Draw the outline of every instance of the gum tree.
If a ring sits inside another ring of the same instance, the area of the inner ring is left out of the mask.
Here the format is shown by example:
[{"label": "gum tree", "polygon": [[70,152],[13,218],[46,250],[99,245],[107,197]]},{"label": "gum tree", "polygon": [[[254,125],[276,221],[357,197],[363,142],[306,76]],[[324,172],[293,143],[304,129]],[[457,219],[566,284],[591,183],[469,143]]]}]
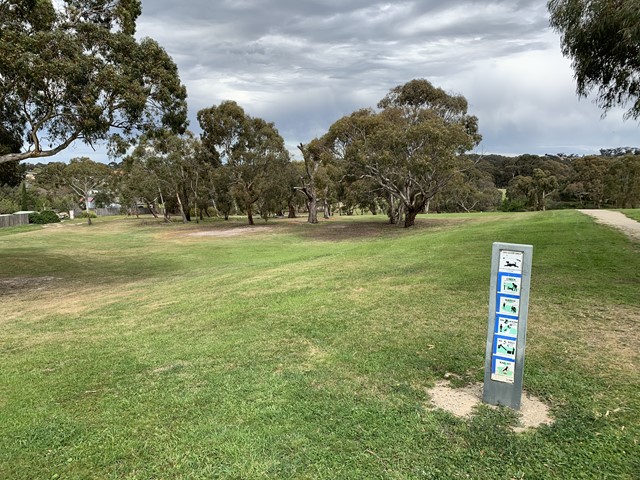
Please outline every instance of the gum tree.
[{"label": "gum tree", "polygon": [[220,105],[200,110],[197,115],[203,132],[201,137],[203,149],[212,164],[224,166],[229,176],[230,189],[237,203],[247,214],[249,224],[254,226],[253,209],[257,203],[266,201],[272,181],[284,172],[289,162],[289,157],[282,138],[273,124],[262,119],[251,117],[236,102],[224,101]]},{"label": "gum tree", "polygon": [[592,90],[597,90],[597,103],[606,111],[617,105],[623,106],[630,105],[625,117],[636,119],[640,119],[640,9],[637,0],[550,0],[548,4],[551,26],[561,35],[562,53],[571,59],[577,83],[577,94],[585,98]]},{"label": "gum tree", "polygon": [[145,38],[139,41],[134,37],[136,21],[141,12],[140,0],[0,0],[0,134],[19,140],[9,152],[0,152],[0,163],[53,156],[78,141],[91,145],[100,141],[109,140],[112,153],[121,153],[140,132],[151,133],[162,127],[182,132],[186,125],[186,90],[179,79],[176,65],[162,47],[153,39]]},{"label": "gum tree", "polygon": [[423,79],[417,79],[394,88],[379,102],[377,111],[370,109],[360,110],[335,122],[327,133],[327,140],[333,147],[335,155],[346,164],[345,170],[354,177],[370,179],[386,196],[390,206],[389,212],[392,223],[403,223],[405,227],[414,226],[416,215],[424,209],[428,201],[440,191],[460,172],[470,167],[471,163],[464,153],[474,148],[480,142],[476,117],[467,114],[467,101],[463,96],[450,94]]}]

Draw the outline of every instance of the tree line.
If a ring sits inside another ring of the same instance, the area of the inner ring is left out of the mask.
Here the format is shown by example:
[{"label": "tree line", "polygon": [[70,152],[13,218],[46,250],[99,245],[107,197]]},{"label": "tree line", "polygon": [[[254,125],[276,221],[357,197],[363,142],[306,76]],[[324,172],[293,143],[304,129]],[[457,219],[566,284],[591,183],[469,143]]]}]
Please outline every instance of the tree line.
[{"label": "tree line", "polygon": [[[132,211],[143,205],[154,215],[167,219],[175,211],[186,222],[213,214],[228,218],[233,214],[244,214],[251,225],[255,216],[294,215],[305,209],[310,223],[317,223],[318,215],[351,214],[356,211],[384,212],[392,223],[410,228],[420,212],[543,209],[570,206],[638,206],[638,158],[636,150],[615,150],[615,158],[593,157],[480,156],[469,153],[481,142],[477,118],[469,114],[465,97],[439,89],[424,79],[415,79],[391,89],[374,107],[360,109],[335,121],[324,135],[297,146],[302,159],[293,162],[274,123],[248,115],[239,104],[229,100],[197,112],[202,134],[197,136],[188,131],[186,94],[173,59],[151,38],[135,39],[136,21],[141,12],[141,0],[19,0],[0,0],[0,139],[1,210],[48,205],[61,210],[81,200],[88,211],[89,199],[104,203],[116,201]],[[637,68],[627,57],[637,54],[636,30],[629,26],[630,2],[556,0],[548,2],[552,26],[561,33],[564,53],[573,58],[580,96],[601,84],[599,98],[604,109],[631,102],[628,118],[638,118]],[[84,158],[38,166],[32,189],[15,185],[25,168],[17,162],[53,156],[79,140],[89,145],[106,140],[114,157],[123,159],[108,166]],[[603,41],[593,52],[593,34]]]}]

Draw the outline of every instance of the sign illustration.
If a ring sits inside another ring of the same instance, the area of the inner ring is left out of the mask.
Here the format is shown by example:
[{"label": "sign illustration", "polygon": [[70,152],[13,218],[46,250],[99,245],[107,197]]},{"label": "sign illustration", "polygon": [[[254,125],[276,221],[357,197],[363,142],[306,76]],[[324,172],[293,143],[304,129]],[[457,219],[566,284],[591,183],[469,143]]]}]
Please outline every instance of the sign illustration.
[{"label": "sign illustration", "polygon": [[511,360],[502,359],[494,357],[493,362],[493,367],[491,375],[491,379],[495,381],[507,383],[514,383],[515,366],[515,362]]},{"label": "sign illustration", "polygon": [[520,300],[517,298],[508,297],[500,295],[498,296],[497,313],[515,316],[518,316],[520,307]]},{"label": "sign illustration", "polygon": [[522,273],[523,256],[523,252],[503,250],[500,253],[499,265],[498,269],[500,272],[515,273]]},{"label": "sign illustration", "polygon": [[516,340],[496,337],[496,344],[494,354],[503,357],[509,358],[515,361],[516,351]]},{"label": "sign illustration", "polygon": [[521,288],[521,277],[517,276],[507,275],[501,275],[500,278],[501,279],[499,288],[500,293],[506,293],[510,294],[519,295]]},{"label": "sign illustration", "polygon": [[518,327],[518,320],[513,319],[498,317],[497,322],[497,328],[495,332],[497,334],[510,337],[517,337]]}]

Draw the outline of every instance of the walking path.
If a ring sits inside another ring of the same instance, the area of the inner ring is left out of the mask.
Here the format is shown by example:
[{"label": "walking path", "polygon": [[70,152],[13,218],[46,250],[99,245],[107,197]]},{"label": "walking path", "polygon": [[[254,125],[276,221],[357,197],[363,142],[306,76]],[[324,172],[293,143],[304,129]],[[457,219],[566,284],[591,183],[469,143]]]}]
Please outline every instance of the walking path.
[{"label": "walking path", "polygon": [[622,231],[631,238],[636,240],[640,240],[640,223],[630,218],[619,212],[608,210],[582,209],[579,212],[592,216],[599,222],[618,229]]}]

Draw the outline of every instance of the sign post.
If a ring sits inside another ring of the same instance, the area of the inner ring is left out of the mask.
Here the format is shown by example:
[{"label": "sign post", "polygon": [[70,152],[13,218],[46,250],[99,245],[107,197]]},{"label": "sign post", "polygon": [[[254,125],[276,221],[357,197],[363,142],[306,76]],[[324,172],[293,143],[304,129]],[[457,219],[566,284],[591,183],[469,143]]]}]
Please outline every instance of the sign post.
[{"label": "sign post", "polygon": [[489,305],[488,328],[485,359],[485,370],[483,394],[483,403],[507,406],[516,410],[520,410],[522,389],[529,296],[533,247],[529,245],[502,243],[493,243]]}]

